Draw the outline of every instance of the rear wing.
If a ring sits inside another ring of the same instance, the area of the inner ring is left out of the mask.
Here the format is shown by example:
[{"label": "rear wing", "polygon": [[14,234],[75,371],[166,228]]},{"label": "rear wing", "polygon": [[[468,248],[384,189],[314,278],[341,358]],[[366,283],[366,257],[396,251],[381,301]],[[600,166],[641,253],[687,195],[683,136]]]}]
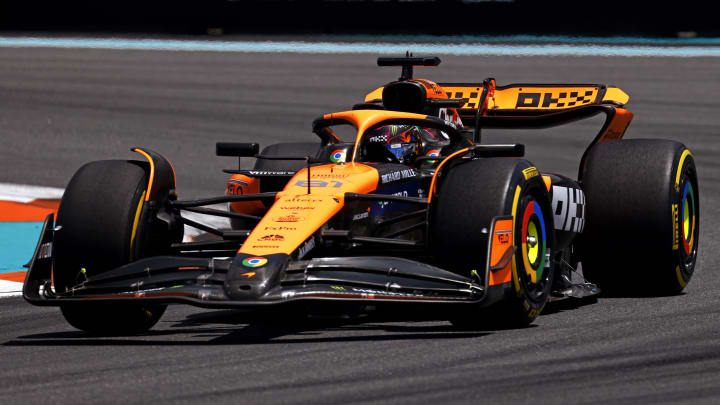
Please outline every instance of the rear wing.
[{"label": "rear wing", "polygon": [[617,87],[598,84],[512,84],[498,87],[494,78],[488,78],[480,83],[435,83],[428,80],[413,78],[413,66],[438,66],[441,60],[436,57],[414,57],[407,52],[405,58],[378,58],[378,66],[402,66],[402,73],[398,81],[392,82],[367,94],[363,104],[356,105],[353,109],[379,109],[435,115],[455,125],[462,122],[462,126],[473,128],[472,140],[474,144],[481,144],[481,128],[547,128],[590,117],[602,113],[606,116],[605,123],[582,155],[578,172],[578,180],[582,180],[589,151],[596,144],[622,138],[634,115],[623,107],[629,100],[629,96]]},{"label": "rear wing", "polygon": [[[552,127],[587,118],[601,113],[605,114],[606,119],[601,129],[586,149],[581,159],[578,175],[578,180],[582,179],[589,150],[598,143],[622,138],[634,115],[633,113],[621,107],[629,101],[629,96],[618,87],[595,84],[513,84],[496,87],[494,79],[490,78],[480,83],[447,83],[435,84],[439,91],[431,97],[457,101],[459,106],[455,108],[464,126],[474,128],[473,142],[480,143],[481,137],[481,128],[531,129]],[[384,86],[368,94],[364,102],[382,105]],[[418,82],[425,82],[420,79],[413,79]]]},{"label": "rear wing", "polygon": [[634,115],[623,107],[629,100],[629,96],[618,87],[595,84],[514,84],[496,87],[494,79],[488,78],[481,84],[438,84],[444,90],[447,97],[469,100],[457,110],[460,117],[466,125],[475,127],[473,140],[479,144],[481,128],[547,128],[587,118],[602,113],[607,117],[598,133],[583,153],[578,170],[578,180],[582,180],[588,153],[593,146],[599,143],[622,138]]},{"label": "rear wing", "polygon": [[466,99],[465,104],[457,110],[466,125],[472,125],[482,101],[485,88],[489,90],[486,96],[485,114],[489,116],[512,115],[538,115],[552,113],[578,107],[592,105],[610,104],[620,107],[626,104],[629,100],[629,96],[623,91],[616,87],[597,84],[516,84],[494,87],[494,80],[490,79],[484,83],[440,83],[439,85],[444,91],[447,97],[453,99]]},{"label": "rear wing", "polygon": [[[598,84],[513,84],[496,87],[494,79],[489,79],[482,83],[437,83],[448,99],[461,100],[465,101],[461,107],[456,109],[465,126],[474,126],[478,113],[485,116],[536,116],[560,112],[579,107],[585,106],[606,104],[622,107],[629,101],[629,96],[620,88]],[[365,103],[382,103],[383,86],[368,94],[365,98]],[[487,121],[483,120],[482,126],[491,126],[492,120]]]}]

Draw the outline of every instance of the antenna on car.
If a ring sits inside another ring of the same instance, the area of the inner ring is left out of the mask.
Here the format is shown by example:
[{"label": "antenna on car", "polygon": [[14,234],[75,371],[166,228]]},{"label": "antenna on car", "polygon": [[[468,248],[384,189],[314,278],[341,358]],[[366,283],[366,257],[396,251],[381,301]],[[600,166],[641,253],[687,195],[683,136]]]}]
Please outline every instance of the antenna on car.
[{"label": "antenna on car", "polygon": [[483,89],[481,94],[476,113],[475,122],[475,126],[473,140],[474,144],[479,144],[481,141],[481,120],[484,114],[486,114],[488,107],[488,98],[493,98],[495,90],[496,83],[494,78],[488,78],[483,81],[482,85]]},{"label": "antenna on car", "polygon": [[310,156],[306,156],[306,164],[307,178],[307,182],[308,194],[311,194],[311,177],[310,168],[311,158]]},{"label": "antenna on car", "polygon": [[407,50],[405,57],[378,57],[377,62],[377,66],[402,66],[402,72],[399,81],[406,81],[413,78],[413,66],[438,66],[441,62],[440,57],[415,57]]}]

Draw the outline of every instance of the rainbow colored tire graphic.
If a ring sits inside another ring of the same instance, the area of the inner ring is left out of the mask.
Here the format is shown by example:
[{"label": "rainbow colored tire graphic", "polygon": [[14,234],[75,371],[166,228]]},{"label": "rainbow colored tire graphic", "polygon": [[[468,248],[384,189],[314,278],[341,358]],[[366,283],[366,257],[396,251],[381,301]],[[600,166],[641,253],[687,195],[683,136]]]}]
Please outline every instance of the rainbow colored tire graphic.
[{"label": "rainbow colored tire graphic", "polygon": [[[692,275],[697,257],[699,220],[697,185],[694,164],[690,165],[684,162],[690,159],[680,159],[676,182],[682,175],[683,181],[675,185],[678,192],[675,229],[676,241],[674,246],[679,252],[679,262],[674,270],[679,289],[685,288]],[[686,149],[683,153],[683,157],[692,156]]]},{"label": "rainbow colored tire graphic", "polygon": [[260,267],[265,265],[268,261],[266,258],[262,257],[250,257],[243,260],[242,263],[244,266],[254,268]]},{"label": "rainbow colored tire graphic", "polygon": [[545,219],[549,217],[549,203],[543,206],[540,198],[537,182],[532,185],[526,183],[523,188],[517,185],[516,196],[523,195],[518,200],[518,205],[514,208],[515,216],[515,239],[517,248],[513,265],[513,283],[516,295],[520,300],[525,313],[529,320],[536,318],[544,307],[548,299],[552,282],[552,271],[549,257],[551,246],[550,232],[552,232],[551,224]]},{"label": "rainbow colored tire graphic", "polygon": [[546,236],[545,221],[539,204],[532,200],[526,206],[523,215],[523,219],[521,239],[522,247],[522,258],[526,273],[529,276],[532,283],[537,284],[538,280],[542,280],[546,257]]},{"label": "rainbow colored tire graphic", "polygon": [[[457,274],[475,277],[486,277],[489,294],[486,302],[461,308],[448,317],[453,325],[465,328],[480,328],[489,327],[506,328],[525,327],[538,317],[550,298],[554,269],[551,253],[555,242],[550,194],[537,169],[529,162],[523,159],[489,158],[463,162],[451,168],[442,183],[430,222],[431,233],[435,236],[432,245],[433,254],[444,267]],[[489,236],[485,223],[489,225],[493,236]]]},{"label": "rainbow colored tire graphic", "polygon": [[686,255],[690,255],[693,251],[694,242],[695,237],[696,223],[697,216],[695,210],[695,195],[694,190],[690,181],[688,181],[685,186],[681,202],[681,209],[680,218],[681,222],[680,226],[684,251]]}]

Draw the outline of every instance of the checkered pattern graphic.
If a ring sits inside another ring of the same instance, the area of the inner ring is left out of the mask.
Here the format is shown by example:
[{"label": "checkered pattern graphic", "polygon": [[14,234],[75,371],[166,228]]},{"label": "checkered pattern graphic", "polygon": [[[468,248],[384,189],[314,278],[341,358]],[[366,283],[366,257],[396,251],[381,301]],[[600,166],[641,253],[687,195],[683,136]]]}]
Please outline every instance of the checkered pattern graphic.
[{"label": "checkered pattern graphic", "polygon": [[542,106],[543,108],[562,107],[569,107],[591,103],[593,100],[594,91],[590,90],[586,90],[581,96],[580,92],[575,91],[569,93],[569,98],[567,92],[560,92],[556,98],[553,98],[553,93],[544,93]]},{"label": "checkered pattern graphic", "polygon": [[[581,86],[554,87],[554,86],[544,87],[540,85],[521,86],[498,89],[491,101],[491,107],[503,109],[534,108],[550,109],[569,108],[591,104],[597,99],[599,87]],[[482,86],[450,85],[444,87],[445,96],[451,99],[468,99],[467,103],[461,108],[465,109],[474,109],[479,106],[482,90]]]},{"label": "checkered pattern graphic", "polygon": [[462,99],[464,98],[469,100],[462,108],[476,108],[479,102],[479,93],[475,91],[457,91],[455,92],[446,92],[446,96],[451,99]]}]

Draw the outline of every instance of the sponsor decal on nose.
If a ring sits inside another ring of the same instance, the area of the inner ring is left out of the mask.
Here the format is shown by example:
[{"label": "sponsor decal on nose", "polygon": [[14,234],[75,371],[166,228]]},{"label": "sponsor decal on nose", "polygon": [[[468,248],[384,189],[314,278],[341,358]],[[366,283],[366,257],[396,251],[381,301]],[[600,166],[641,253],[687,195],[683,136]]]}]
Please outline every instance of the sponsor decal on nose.
[{"label": "sponsor decal on nose", "polygon": [[253,268],[260,267],[266,264],[268,261],[266,258],[262,257],[250,257],[243,260],[242,263],[244,266]]}]

